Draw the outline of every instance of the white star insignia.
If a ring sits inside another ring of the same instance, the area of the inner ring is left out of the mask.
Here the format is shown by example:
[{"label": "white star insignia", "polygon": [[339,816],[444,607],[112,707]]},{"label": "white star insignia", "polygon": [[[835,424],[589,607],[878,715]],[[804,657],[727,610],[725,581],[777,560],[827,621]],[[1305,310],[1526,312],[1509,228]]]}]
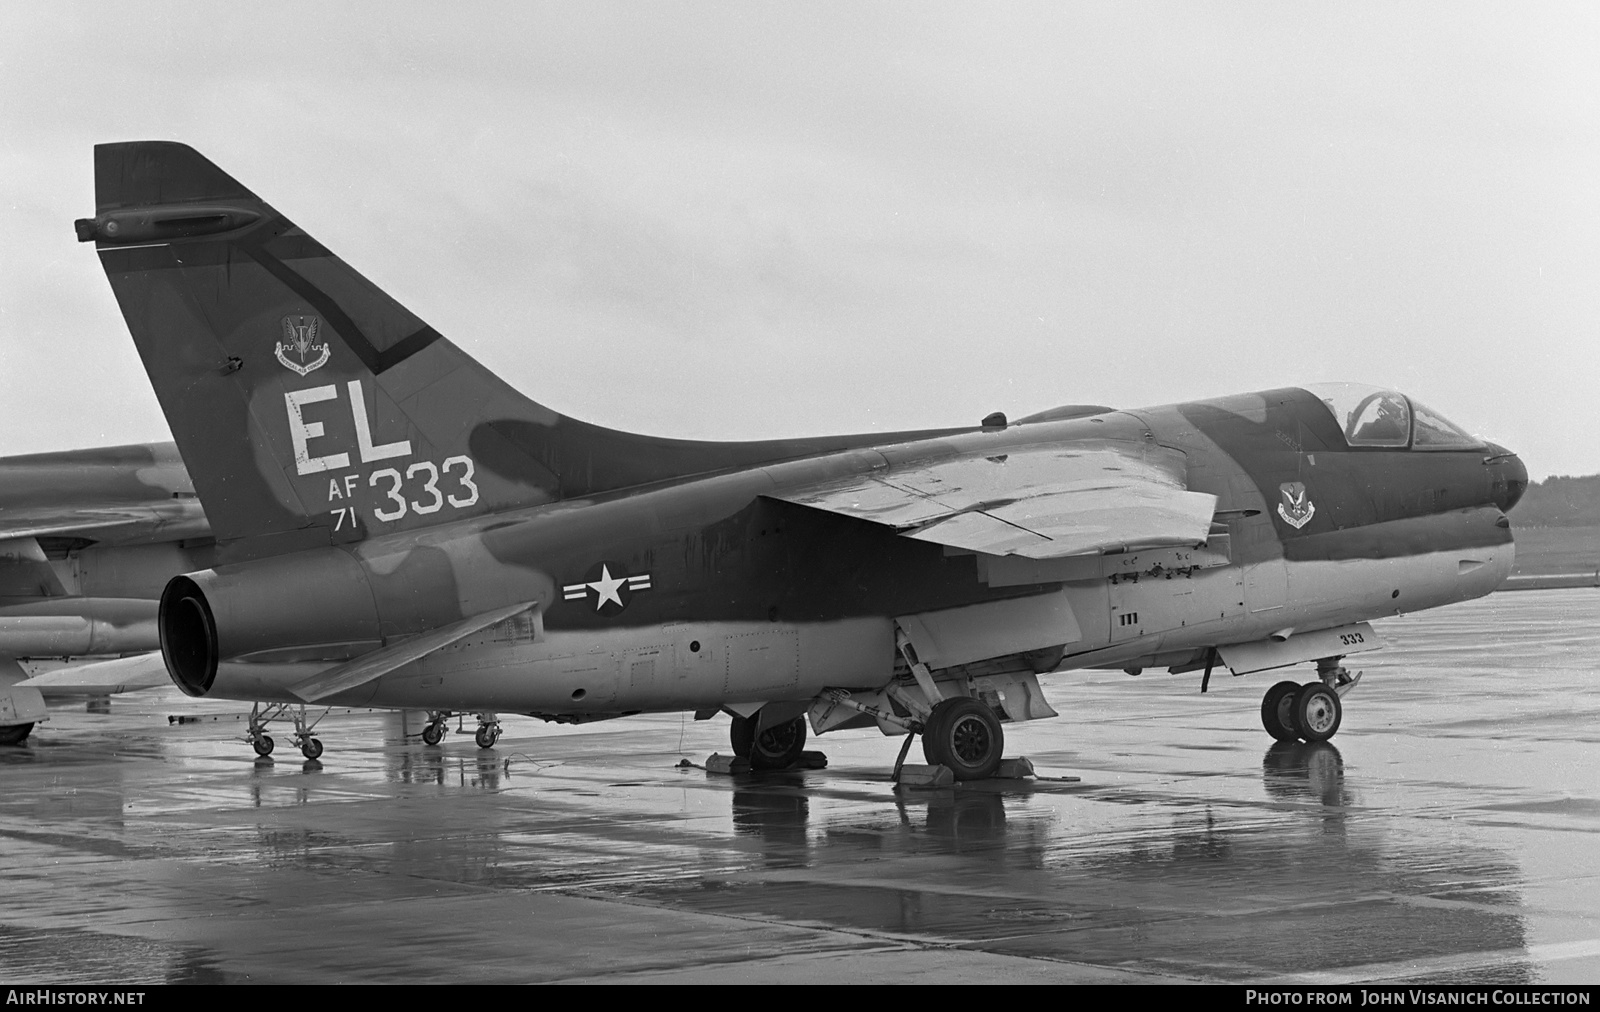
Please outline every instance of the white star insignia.
[{"label": "white star insignia", "polygon": [[597,593],[596,611],[600,610],[607,601],[615,602],[620,608],[623,604],[620,597],[619,590],[624,584],[628,582],[626,578],[613,578],[609,572],[608,566],[603,565],[600,579],[586,584]]}]

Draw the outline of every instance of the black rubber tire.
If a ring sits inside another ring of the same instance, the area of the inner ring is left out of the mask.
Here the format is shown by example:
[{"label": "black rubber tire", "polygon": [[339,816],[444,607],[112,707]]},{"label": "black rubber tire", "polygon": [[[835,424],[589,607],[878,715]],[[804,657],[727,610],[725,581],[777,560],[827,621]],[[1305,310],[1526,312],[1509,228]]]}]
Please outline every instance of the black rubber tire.
[{"label": "black rubber tire", "polygon": [[1261,704],[1261,719],[1264,729],[1275,739],[1281,741],[1298,741],[1302,734],[1294,719],[1294,701],[1302,686],[1291,681],[1281,681],[1268,689]]},{"label": "black rubber tire", "polygon": [[34,722],[12,725],[0,727],[0,745],[17,745],[22,743],[29,735],[34,726]]},{"label": "black rubber tire", "polygon": [[486,726],[480,726],[475,733],[476,744],[482,749],[488,749],[493,748],[499,738],[499,733],[497,729]]},{"label": "black rubber tire", "polygon": [[929,764],[947,766],[958,780],[973,780],[987,778],[993,774],[1001,761],[1004,745],[1004,735],[998,715],[987,704],[971,697],[958,697],[942,701],[935,706],[923,733],[924,756]]},{"label": "black rubber tire", "polygon": [[1300,737],[1309,742],[1325,742],[1335,735],[1342,721],[1342,702],[1337,693],[1323,682],[1317,681],[1302,686],[1294,698],[1293,707],[1294,720],[1300,732]]},{"label": "black rubber tire", "polygon": [[444,736],[444,729],[441,725],[431,722],[422,729],[421,736],[424,743],[431,746],[436,746],[441,742]]},{"label": "black rubber tire", "polygon": [[792,765],[804,750],[807,736],[806,719],[801,716],[756,734],[757,718],[742,718],[735,716],[730,731],[730,743],[735,755],[749,760],[752,770],[782,770]]},{"label": "black rubber tire", "polygon": [[252,745],[257,755],[263,757],[269,756],[273,751],[275,746],[275,742],[270,736],[263,734],[252,741]]},{"label": "black rubber tire", "polygon": [[304,757],[308,760],[315,760],[319,758],[323,751],[323,746],[319,739],[313,738],[309,738],[302,743],[301,750]]}]

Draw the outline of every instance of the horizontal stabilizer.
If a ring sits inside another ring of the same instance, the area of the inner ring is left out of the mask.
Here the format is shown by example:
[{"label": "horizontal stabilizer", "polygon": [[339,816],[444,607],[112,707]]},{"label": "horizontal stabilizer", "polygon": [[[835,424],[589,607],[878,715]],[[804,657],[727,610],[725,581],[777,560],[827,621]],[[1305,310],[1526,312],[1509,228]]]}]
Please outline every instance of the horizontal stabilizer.
[{"label": "horizontal stabilizer", "polygon": [[966,457],[898,466],[879,472],[768,494],[772,498],[885,525],[903,536],[990,555],[1048,559],[1169,546],[1197,545],[1207,541],[1217,497],[1187,490],[1184,455],[1168,448],[1109,442],[1086,445],[1027,449],[990,457]]},{"label": "horizontal stabilizer", "polygon": [[534,602],[525,602],[471,617],[419,636],[400,641],[361,656],[289,687],[289,692],[308,702],[313,702],[368,682],[474,633],[504,621],[536,606]]},{"label": "horizontal stabilizer", "polygon": [[17,684],[22,687],[38,689],[43,695],[109,695],[170,684],[170,679],[162,656],[158,651],[145,654],[61,668],[32,677]]}]

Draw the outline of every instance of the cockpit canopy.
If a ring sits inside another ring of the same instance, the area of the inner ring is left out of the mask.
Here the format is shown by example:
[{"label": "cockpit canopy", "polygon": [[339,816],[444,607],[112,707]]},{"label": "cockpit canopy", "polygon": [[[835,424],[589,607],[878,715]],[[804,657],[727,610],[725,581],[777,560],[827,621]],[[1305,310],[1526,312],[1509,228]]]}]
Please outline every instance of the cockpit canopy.
[{"label": "cockpit canopy", "polygon": [[1457,450],[1483,448],[1484,443],[1428,407],[1398,392],[1355,383],[1326,383],[1310,385],[1304,388],[1321,399],[1333,414],[1350,447],[1368,447],[1409,448],[1419,450]]}]

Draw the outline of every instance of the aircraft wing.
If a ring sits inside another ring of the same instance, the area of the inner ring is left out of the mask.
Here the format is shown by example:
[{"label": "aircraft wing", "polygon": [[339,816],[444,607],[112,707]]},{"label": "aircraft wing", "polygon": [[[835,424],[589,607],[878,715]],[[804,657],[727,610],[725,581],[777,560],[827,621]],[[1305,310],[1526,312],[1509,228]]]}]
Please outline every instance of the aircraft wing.
[{"label": "aircraft wing", "polygon": [[202,508],[196,498],[170,499],[145,504],[92,506],[75,505],[0,507],[0,540],[54,536],[82,536],[101,543],[117,544],[162,541],[205,536],[210,533]]},{"label": "aircraft wing", "polygon": [[1037,447],[991,457],[968,457],[892,465],[885,470],[767,494],[771,498],[881,524],[907,537],[987,554],[1047,559],[1167,546],[1196,545],[1207,540],[1217,497],[1187,490],[1185,457],[1177,450],[1128,442],[1108,442]]},{"label": "aircraft wing", "polygon": [[0,541],[46,537],[81,537],[101,545],[140,544],[209,536],[211,529],[173,444],[137,444],[0,458]]},{"label": "aircraft wing", "polygon": [[19,682],[18,686],[37,689],[44,695],[65,694],[108,695],[171,684],[161,653],[155,652],[111,660],[62,668],[40,674]]},{"label": "aircraft wing", "polygon": [[525,602],[471,617],[411,638],[405,639],[360,656],[291,686],[288,691],[307,702],[312,702],[370,681],[480,630],[490,627],[536,606],[535,602]]}]

